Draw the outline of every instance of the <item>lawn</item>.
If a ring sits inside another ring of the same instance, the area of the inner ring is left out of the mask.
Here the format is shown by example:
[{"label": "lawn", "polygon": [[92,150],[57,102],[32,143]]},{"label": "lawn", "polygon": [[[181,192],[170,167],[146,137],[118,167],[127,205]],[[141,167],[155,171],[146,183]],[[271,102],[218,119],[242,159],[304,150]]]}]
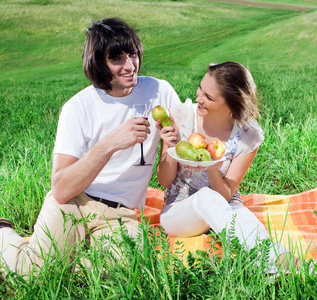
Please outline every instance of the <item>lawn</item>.
[{"label": "lawn", "polygon": [[[260,95],[262,118],[259,122],[265,131],[265,139],[253,164],[240,187],[241,193],[296,194],[317,187],[317,103],[316,98],[317,66],[317,13],[315,1],[264,1],[268,3],[280,3],[310,7],[304,11],[285,9],[265,8],[210,1],[160,1],[76,0],[71,2],[64,0],[2,0],[0,4],[0,70],[0,117],[0,198],[3,204],[0,208],[0,216],[10,218],[15,224],[17,231],[25,236],[31,233],[45,195],[50,189],[51,158],[59,112],[63,104],[73,95],[89,84],[82,72],[81,54],[87,28],[91,21],[106,17],[119,16],[136,28],[144,46],[144,61],[140,74],[165,79],[171,83],[183,101],[187,98],[195,99],[196,89],[209,63],[230,60],[238,61],[248,67],[253,75]],[[193,258],[188,269],[171,254],[163,253],[159,255],[152,249],[154,241],[150,241],[148,251],[136,254],[133,242],[123,246],[127,252],[127,262],[104,267],[113,275],[105,279],[98,268],[91,274],[83,267],[79,273],[73,274],[71,267],[63,264],[64,258],[56,259],[56,265],[48,265],[39,278],[28,283],[19,278],[12,277],[9,285],[3,285],[0,291],[9,297],[23,299],[39,299],[46,297],[53,299],[71,299],[77,295],[81,298],[92,299],[111,296],[115,299],[152,299],[187,299],[224,299],[255,298],[259,294],[261,298],[295,299],[300,294],[303,299],[312,299],[317,284],[312,277],[305,277],[305,282],[298,276],[293,275],[280,281],[278,285],[263,281],[263,276],[249,265],[243,264],[244,254],[236,261],[228,257],[215,266],[214,261],[202,258],[203,263],[197,264]],[[95,254],[94,262],[98,263],[103,259],[93,250],[88,254],[80,248],[82,257]],[[242,268],[243,272],[232,272],[225,280],[219,275],[233,268]],[[160,188],[154,175],[149,185]],[[263,283],[257,288],[253,278],[261,279]],[[146,261],[146,255],[152,255],[153,262]],[[50,277],[49,283],[37,284]],[[214,281],[214,289],[207,284]],[[159,259],[160,255],[166,256],[164,261]],[[84,282],[81,276],[86,276],[88,281]]]}]

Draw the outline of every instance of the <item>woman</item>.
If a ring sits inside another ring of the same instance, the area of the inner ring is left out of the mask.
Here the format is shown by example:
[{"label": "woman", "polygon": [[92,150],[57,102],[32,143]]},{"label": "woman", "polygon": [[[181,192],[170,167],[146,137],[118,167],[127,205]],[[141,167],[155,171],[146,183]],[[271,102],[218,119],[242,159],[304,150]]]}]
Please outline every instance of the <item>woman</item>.
[{"label": "woman", "polygon": [[[269,238],[268,232],[251,211],[244,206],[240,194],[237,189],[249,168],[263,140],[263,131],[255,120],[259,115],[257,106],[256,87],[250,72],[240,64],[235,62],[226,62],[220,64],[210,65],[197,90],[196,104],[191,105],[194,112],[194,127],[192,131],[201,133],[209,143],[213,139],[219,139],[224,145],[226,150],[224,161],[203,169],[191,168],[180,164],[167,154],[167,149],[175,146],[180,139],[178,130],[179,124],[173,127],[165,127],[161,129],[160,134],[162,141],[160,160],[157,169],[158,182],[167,189],[165,195],[165,203],[161,213],[161,224],[170,236],[188,237],[198,235],[207,232],[211,229],[216,233],[221,232],[226,227],[228,231],[234,222],[234,234],[239,240],[249,250],[255,246],[257,242]],[[278,256],[284,262],[286,250],[278,243],[270,248],[269,261],[270,265],[277,261]]]}]

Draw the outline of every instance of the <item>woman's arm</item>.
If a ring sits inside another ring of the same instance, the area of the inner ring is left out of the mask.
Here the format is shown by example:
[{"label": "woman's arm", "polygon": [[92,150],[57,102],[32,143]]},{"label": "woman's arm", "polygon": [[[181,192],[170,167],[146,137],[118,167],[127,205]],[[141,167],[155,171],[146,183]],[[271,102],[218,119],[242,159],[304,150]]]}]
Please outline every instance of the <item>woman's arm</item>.
[{"label": "woman's arm", "polygon": [[233,159],[230,165],[227,173],[225,177],[223,178],[220,171],[216,166],[212,166],[207,168],[207,173],[211,189],[215,190],[219,193],[228,201],[231,199],[234,193],[240,184],[252,163],[256,155],[258,148],[257,148],[252,152],[242,156],[238,156]]},{"label": "woman's arm", "polygon": [[[157,174],[158,180],[161,185],[166,188],[172,183],[176,176],[177,172],[177,167],[178,163],[172,158],[168,155],[167,150],[170,147],[175,147],[180,138],[179,132],[176,126],[172,127],[167,126],[162,128],[158,122],[157,128],[162,129],[160,130],[161,144],[160,157],[159,162],[157,168]],[[174,126],[174,121],[172,117],[171,118]]]},{"label": "woman's arm", "polygon": [[177,161],[170,157],[167,152],[168,146],[164,140],[161,140],[161,146],[160,157],[159,162],[157,168],[157,175],[158,181],[162,186],[166,188],[172,183],[175,178],[177,174]]}]

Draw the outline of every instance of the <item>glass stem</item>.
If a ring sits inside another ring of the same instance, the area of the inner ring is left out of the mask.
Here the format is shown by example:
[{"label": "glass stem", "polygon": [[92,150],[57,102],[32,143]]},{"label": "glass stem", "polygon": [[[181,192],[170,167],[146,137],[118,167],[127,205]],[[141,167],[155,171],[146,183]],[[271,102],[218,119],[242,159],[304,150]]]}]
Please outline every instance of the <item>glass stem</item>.
[{"label": "glass stem", "polygon": [[140,164],[142,165],[146,164],[145,163],[143,155],[143,143],[141,143],[141,157]]}]

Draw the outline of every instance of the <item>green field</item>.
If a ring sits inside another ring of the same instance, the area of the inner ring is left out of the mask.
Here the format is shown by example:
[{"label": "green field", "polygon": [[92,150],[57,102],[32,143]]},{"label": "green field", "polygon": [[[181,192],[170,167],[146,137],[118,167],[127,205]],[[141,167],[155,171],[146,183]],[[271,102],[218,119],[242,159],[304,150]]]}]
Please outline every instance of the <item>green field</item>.
[{"label": "green field", "polygon": [[[270,0],[253,2],[279,3],[307,7],[307,10],[280,9],[211,1],[159,1],[77,0],[72,1],[60,0],[1,0],[0,5],[0,99],[1,103],[0,112],[0,199],[3,204],[0,208],[0,216],[9,218],[14,222],[19,233],[27,236],[31,233],[45,195],[50,189],[51,158],[59,112],[63,104],[76,93],[89,84],[82,72],[81,54],[85,37],[85,30],[92,20],[116,16],[120,17],[136,28],[144,47],[144,61],[140,74],[165,79],[171,83],[183,101],[187,98],[195,99],[196,90],[209,62],[238,61],[249,68],[255,79],[260,97],[262,118],[259,122],[265,131],[265,139],[252,166],[241,185],[241,193],[294,194],[317,187],[317,89],[317,5],[316,1],[295,0],[279,1]],[[216,287],[216,293],[209,287],[204,290],[202,282],[192,280],[186,285],[176,280],[169,284],[155,277],[152,283],[142,282],[134,289],[128,290],[133,296],[120,299],[151,299],[149,294],[139,292],[147,286],[153,288],[153,299],[186,299],[186,292],[193,299],[237,299],[246,294],[246,300],[259,293],[267,299],[295,297],[287,289],[288,279],[278,287],[262,284],[263,291],[254,290],[247,273],[238,289],[234,289],[238,274]],[[96,297],[115,295],[117,283],[98,280],[108,287],[105,291],[92,289],[76,277],[67,295],[67,287],[56,278],[60,275],[59,270],[52,273],[52,282],[60,288],[24,284],[21,293],[13,290],[21,281],[12,282],[12,294],[21,299],[37,299],[50,295],[50,299],[70,299],[76,295],[78,286],[83,285],[89,295]],[[302,299],[311,299],[311,280],[302,288],[307,297]],[[298,294],[299,278],[291,276],[292,286]],[[32,288],[37,292],[38,298],[30,298]],[[158,187],[155,175],[149,185]],[[190,276],[182,269],[178,269],[178,275]],[[117,288],[123,293],[128,293],[123,284]],[[234,288],[231,292],[222,290],[221,286]],[[200,288],[196,298],[194,282]],[[167,272],[163,277],[170,281],[171,274]],[[169,298],[168,286],[173,292]],[[148,266],[154,269],[164,266]],[[69,278],[63,273],[62,278]],[[90,278],[90,283],[97,279]]]},{"label": "green field", "polygon": [[317,4],[315,0],[279,0],[281,1],[275,0],[267,0],[263,1],[259,0],[253,0],[249,2],[265,3],[272,4],[288,5],[292,5],[302,7],[313,8],[317,6]]}]

